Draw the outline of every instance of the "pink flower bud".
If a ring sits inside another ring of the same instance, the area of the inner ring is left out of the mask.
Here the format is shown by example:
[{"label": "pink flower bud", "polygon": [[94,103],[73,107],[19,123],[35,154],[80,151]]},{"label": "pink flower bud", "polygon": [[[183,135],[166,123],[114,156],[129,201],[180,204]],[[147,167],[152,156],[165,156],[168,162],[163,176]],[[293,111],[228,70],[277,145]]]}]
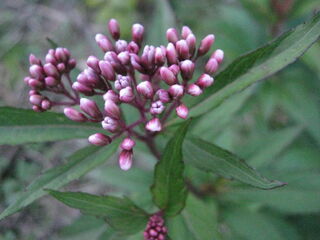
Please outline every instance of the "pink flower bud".
[{"label": "pink flower bud", "polygon": [[32,88],[38,89],[42,89],[44,87],[44,83],[36,79],[30,78],[28,82],[28,85]]},{"label": "pink flower bud", "polygon": [[102,122],[102,127],[106,130],[112,133],[117,132],[117,131],[119,128],[119,122],[117,120],[110,117],[105,117],[103,121]]},{"label": "pink flower bud", "polygon": [[36,57],[35,55],[31,54],[29,56],[29,61],[30,65],[41,65],[41,60]]},{"label": "pink flower bud", "polygon": [[180,71],[180,67],[176,64],[174,64],[169,67],[169,68],[174,74],[176,77],[178,75]]},{"label": "pink flower bud", "polygon": [[165,108],[162,101],[158,100],[159,101],[154,102],[151,104],[150,113],[154,115],[156,115],[161,114],[164,110]]},{"label": "pink flower bud", "polygon": [[152,132],[158,132],[162,130],[162,126],[160,120],[158,118],[154,118],[149,121],[147,123],[145,127],[148,130]]},{"label": "pink flower bud", "polygon": [[211,56],[211,58],[215,58],[219,64],[221,64],[224,58],[224,54],[223,50],[219,49],[217,49]]},{"label": "pink flower bud", "polygon": [[119,156],[119,165],[122,170],[126,171],[130,169],[132,165],[133,159],[133,154],[132,150],[128,151],[126,150],[122,150]]},{"label": "pink flower bud", "polygon": [[172,43],[169,43],[166,50],[166,54],[169,65],[176,64],[177,62],[177,55],[175,47]]},{"label": "pink flower bud", "polygon": [[81,98],[80,101],[80,107],[82,111],[83,111],[91,117],[95,119],[99,119],[102,118],[102,114],[99,109],[95,101],[90,100],[85,98]]},{"label": "pink flower bud", "polygon": [[114,49],[113,45],[109,38],[106,36],[102,34],[96,34],[95,39],[99,47],[105,52],[109,51],[113,51]]},{"label": "pink flower bud", "polygon": [[172,43],[175,44],[179,39],[178,33],[176,29],[174,28],[169,28],[166,33],[167,40]]},{"label": "pink flower bud", "polygon": [[160,75],[163,80],[169,85],[172,85],[177,83],[177,79],[175,75],[169,68],[165,67],[161,67],[160,70]]},{"label": "pink flower bud", "polygon": [[188,44],[190,56],[193,56],[195,52],[196,46],[196,38],[194,34],[190,34],[186,39],[187,44]]},{"label": "pink flower bud", "polygon": [[29,80],[32,79],[28,76],[23,79],[24,83],[28,85],[29,84]]},{"label": "pink flower bud", "polygon": [[55,58],[54,54],[48,53],[45,57],[45,62],[48,63],[52,63],[54,65],[58,64],[58,60]]},{"label": "pink flower bud", "polygon": [[[143,39],[144,31],[144,27],[140,24],[137,23],[132,26],[132,37],[133,41],[137,43],[139,46],[142,43]],[[136,51],[135,53],[137,53]]]},{"label": "pink flower bud", "polygon": [[63,73],[66,69],[66,65],[64,63],[61,63],[57,64],[57,70],[61,73]]},{"label": "pink flower bud", "polygon": [[53,87],[58,85],[59,83],[59,82],[56,78],[52,77],[48,76],[50,77],[46,77],[45,80],[45,82],[46,86]]},{"label": "pink flower bud", "polygon": [[77,63],[75,59],[74,60],[73,58],[69,60],[67,64],[68,64],[68,70],[70,70],[74,68],[75,68],[76,64]]},{"label": "pink flower bud", "polygon": [[133,92],[132,88],[128,86],[129,87],[126,87],[120,90],[119,95],[119,97],[120,101],[128,103],[133,101],[135,97]]},{"label": "pink flower bud", "polygon": [[56,48],[55,53],[55,58],[61,62],[66,62],[68,59],[70,55],[66,54],[66,53],[63,48]]},{"label": "pink flower bud", "polygon": [[35,106],[32,106],[33,111],[38,112],[43,112],[44,110],[39,106],[33,105]]},{"label": "pink flower bud", "polygon": [[40,106],[43,99],[43,96],[39,95],[31,95],[29,98],[29,102],[34,105]]},{"label": "pink flower bud", "polygon": [[143,67],[142,68],[139,56],[135,55],[137,54],[132,54],[130,59],[131,63],[131,64],[135,70],[140,71],[138,72],[144,73],[145,71]]},{"label": "pink flower bud", "polygon": [[213,43],[215,38],[213,34],[211,34],[207,36],[201,41],[200,46],[198,50],[198,56],[201,56],[206,54],[210,49]]},{"label": "pink flower bud", "polygon": [[210,58],[205,67],[205,72],[210,75],[211,75],[217,71],[219,66],[217,60],[214,58]]},{"label": "pink flower bud", "polygon": [[108,136],[101,133],[97,133],[95,134],[94,134],[90,136],[89,136],[88,140],[91,144],[99,146],[104,146],[110,144],[112,141],[112,139]]},{"label": "pink flower bud", "polygon": [[99,60],[97,57],[93,56],[89,56],[87,60],[87,66],[88,66],[98,73],[100,73]]},{"label": "pink flower bud", "polygon": [[31,77],[32,77],[39,80],[40,78],[41,80],[44,76],[44,73],[42,67],[41,67],[38,65],[33,65],[31,66],[30,66],[29,70]]},{"label": "pink flower bud", "polygon": [[130,78],[126,76],[119,75],[118,74],[117,79],[114,84],[115,88],[118,90],[120,90],[126,87],[130,86],[131,82]]},{"label": "pink flower bud", "polygon": [[191,30],[188,26],[183,26],[182,28],[181,35],[183,39],[187,39],[187,37],[191,34],[193,34]]},{"label": "pink flower bud", "polygon": [[50,109],[52,105],[50,101],[48,99],[44,99],[41,103],[41,108],[45,110],[49,110]]},{"label": "pink flower bud", "polygon": [[186,119],[188,115],[189,110],[188,109],[184,104],[179,105],[176,109],[176,112],[177,116],[183,119]]},{"label": "pink flower bud", "polygon": [[195,64],[190,60],[185,60],[180,63],[181,74],[183,78],[183,79],[188,80],[190,80],[192,77],[194,72],[195,66]]},{"label": "pink flower bud", "polygon": [[145,230],[144,231],[143,236],[144,234],[144,240],[164,240],[166,239],[167,231],[163,217],[162,218],[162,213],[156,213],[150,217],[147,225]]},{"label": "pink flower bud", "polygon": [[107,100],[106,102],[105,100],[105,106],[104,108],[107,115],[112,118],[119,120],[120,118],[120,110],[118,106],[112,101],[111,100]]},{"label": "pink flower bud", "polygon": [[66,116],[67,117],[72,120],[78,122],[86,122],[88,120],[86,116],[83,114],[72,108],[67,107],[65,108],[64,109],[64,113]]},{"label": "pink flower bud", "polygon": [[186,40],[179,40],[176,44],[176,50],[178,54],[179,58],[183,60],[188,58],[189,56],[189,48],[187,43]]},{"label": "pink flower bud", "polygon": [[104,57],[105,60],[110,63],[114,70],[116,72],[120,74],[124,75],[126,74],[126,70],[125,66],[123,66],[118,58],[116,53],[112,51],[110,51],[106,53]]},{"label": "pink flower bud", "polygon": [[146,45],[143,51],[143,53],[140,59],[141,63],[142,66],[147,69],[152,69],[154,65],[155,59],[154,60],[155,54],[155,48],[152,46]]},{"label": "pink flower bud", "polygon": [[191,95],[192,96],[197,96],[201,95],[203,91],[202,90],[198,85],[194,84],[190,84],[187,89],[187,93]]},{"label": "pink flower bud", "polygon": [[124,139],[121,144],[121,148],[124,150],[125,150],[129,151],[133,149],[133,148],[136,144],[134,140],[133,140],[129,137],[128,137]]},{"label": "pink flower bud", "polygon": [[117,21],[118,20],[113,19],[109,19],[111,20],[108,23],[108,28],[110,33],[115,40],[118,40],[120,36],[120,27]]},{"label": "pink flower bud", "polygon": [[124,65],[126,65],[130,63],[130,55],[128,51],[122,51],[124,52],[120,52],[117,56],[120,62]]},{"label": "pink flower bud", "polygon": [[159,66],[163,65],[165,63],[166,57],[165,53],[163,51],[160,47],[157,47],[155,51],[155,64]]},{"label": "pink flower bud", "polygon": [[128,49],[129,53],[132,53],[137,54],[139,52],[140,48],[138,44],[133,41],[131,41],[128,45]]},{"label": "pink flower bud", "polygon": [[36,95],[40,95],[40,93],[38,91],[34,90],[30,90],[28,94],[30,95],[28,96]]},{"label": "pink flower bud", "polygon": [[138,83],[137,89],[138,93],[142,95],[146,98],[152,98],[154,93],[152,85],[149,81],[144,81],[139,84]]},{"label": "pink flower bud", "polygon": [[170,95],[172,96],[170,97],[177,98],[183,96],[184,92],[184,89],[182,85],[176,84],[171,86],[170,85],[169,91],[168,89]]},{"label": "pink flower bud", "polygon": [[127,49],[128,44],[127,43],[125,40],[118,40],[115,44],[116,51],[119,53],[122,52],[126,51]]},{"label": "pink flower bud", "polygon": [[85,69],[83,73],[86,76],[86,80],[88,84],[85,84],[87,85],[89,84],[90,85],[94,87],[99,87],[97,86],[101,85],[101,81],[100,77],[93,69],[89,68]]},{"label": "pink flower bud", "polygon": [[170,102],[171,100],[169,93],[165,90],[163,89],[159,89],[156,93],[156,94],[161,102],[166,103]]},{"label": "pink flower bud", "polygon": [[196,82],[197,85],[201,88],[205,88],[211,86],[213,84],[214,80],[210,75],[206,74],[202,74],[198,79]]},{"label": "pink flower bud", "polygon": [[72,84],[72,88],[78,92],[81,93],[85,94],[87,96],[92,96],[94,94],[94,90],[91,88],[83,84],[78,82],[75,82]]},{"label": "pink flower bud", "polygon": [[61,77],[60,76],[60,75],[57,69],[54,65],[50,63],[46,63],[43,67],[44,71],[45,71],[46,75],[51,76],[57,78]]},{"label": "pink flower bud", "polygon": [[103,96],[103,98],[105,101],[110,100],[116,103],[119,101],[119,97],[117,93],[116,93],[112,90],[108,90]]},{"label": "pink flower bud", "polygon": [[103,76],[108,80],[110,81],[114,81],[115,79],[115,75],[112,65],[111,66],[110,62],[106,61],[99,61],[99,67]]}]

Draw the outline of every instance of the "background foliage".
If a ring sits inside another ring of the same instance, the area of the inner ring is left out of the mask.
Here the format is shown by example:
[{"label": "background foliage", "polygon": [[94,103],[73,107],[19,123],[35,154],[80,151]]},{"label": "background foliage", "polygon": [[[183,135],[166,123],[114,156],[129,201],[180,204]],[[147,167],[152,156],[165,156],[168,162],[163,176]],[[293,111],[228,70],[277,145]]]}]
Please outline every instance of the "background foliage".
[{"label": "background foliage", "polygon": [[[208,173],[204,173],[187,164],[185,172],[195,193],[188,196],[185,209],[168,223],[172,239],[227,239],[247,240],[318,239],[320,232],[318,224],[320,220],[320,106],[320,63],[320,43],[316,42],[297,62],[265,81],[259,82],[242,92],[234,95],[191,125],[193,135],[235,153],[265,176],[289,183],[285,187],[268,191],[258,189]],[[317,0],[293,1],[286,15],[281,14],[271,7],[270,1],[240,0],[221,1],[217,0],[174,0],[170,1],[134,0],[39,1],[3,0],[0,4],[0,102],[1,106],[30,107],[26,102],[27,92],[22,80],[28,68],[27,58],[30,51],[42,56],[51,45],[46,41],[47,37],[70,49],[80,61],[80,67],[84,66],[85,56],[100,53],[93,39],[96,32],[106,31],[106,20],[112,17],[119,19],[124,36],[130,37],[130,24],[139,21],[147,26],[148,41],[158,44],[164,41],[163,31],[176,21],[178,25],[188,24],[199,37],[213,32],[216,36],[215,47],[225,50],[225,67],[240,55],[259,47],[283,32],[309,19],[320,7]],[[86,171],[82,166],[100,166],[67,186],[64,190],[82,191],[94,194],[109,194],[121,196],[125,193],[145,210],[153,210],[149,188],[152,180],[155,161],[142,144],[137,146],[135,167],[126,173],[120,171],[112,158],[106,163],[104,158],[113,153],[107,149],[85,148],[79,156],[92,156],[78,158],[77,153],[68,158],[73,152],[87,145],[86,140],[71,140],[63,126],[57,136],[66,141],[54,143],[49,140],[57,139],[47,127],[36,143],[12,146],[6,145],[0,147],[0,206],[1,210],[20,197],[21,192],[34,178],[52,167],[65,163],[80,163],[77,169],[70,173],[69,165],[64,165],[63,174],[57,178],[54,170],[41,179],[41,187],[52,188],[64,185],[65,176],[73,176]],[[49,197],[44,197],[19,213],[0,222],[0,239],[60,239],[64,240],[79,239],[117,239],[117,235],[100,220],[90,216],[80,215],[78,211],[68,208]],[[15,138],[15,133],[1,129],[0,143],[25,143],[29,139]],[[32,185],[28,188],[34,189],[33,195],[25,197],[22,205],[31,203],[33,198],[43,195],[38,185]],[[81,139],[94,131],[95,127],[88,126],[76,132]],[[49,114],[37,120],[49,123],[59,116]],[[198,113],[208,110],[202,107],[197,108]],[[6,122],[4,113],[0,118],[0,122]],[[129,239],[142,239],[140,234]]]}]

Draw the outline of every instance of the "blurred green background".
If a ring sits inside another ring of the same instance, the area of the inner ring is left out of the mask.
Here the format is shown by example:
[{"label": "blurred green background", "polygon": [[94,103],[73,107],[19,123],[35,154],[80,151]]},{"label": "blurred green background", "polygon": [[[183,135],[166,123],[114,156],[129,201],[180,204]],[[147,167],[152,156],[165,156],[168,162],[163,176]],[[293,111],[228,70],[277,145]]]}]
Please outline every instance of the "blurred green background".
[{"label": "blurred green background", "polygon": [[[295,63],[266,81],[258,83],[226,101],[219,107],[201,119],[193,129],[193,133],[236,153],[265,175],[289,183],[286,187],[270,191],[260,190],[188,168],[187,175],[199,189],[207,194],[216,214],[211,218],[218,226],[222,239],[233,240],[299,240],[317,240],[320,235],[320,42],[318,42]],[[178,27],[189,25],[199,39],[212,32],[217,37],[214,47],[223,49],[225,53],[224,67],[241,54],[257,48],[283,32],[309,19],[320,7],[319,0],[174,0],[170,1],[154,0],[67,0],[42,1],[30,0],[0,0],[0,105],[29,108],[27,101],[27,90],[22,80],[28,69],[28,56],[31,51],[42,58],[50,47],[46,37],[69,49],[78,60],[80,68],[84,68],[86,57],[92,54],[102,56],[94,40],[95,33],[105,32],[108,19],[115,18],[120,22],[123,38],[129,39],[131,26],[135,22],[145,24],[149,42],[156,44],[165,44],[165,30],[175,21]],[[15,239],[31,240],[58,239],[65,240],[78,239],[108,239],[103,222],[94,218],[81,216],[78,211],[68,208],[48,197],[43,198],[21,212],[0,222],[0,239],[8,240]],[[33,179],[46,169],[62,163],[64,157],[88,143],[84,140],[55,143],[32,144],[21,146],[0,146],[0,210],[4,209]],[[145,164],[120,175],[114,161],[90,173],[85,177],[69,185],[67,189],[102,194],[108,192],[116,194],[124,192],[146,205],[150,204],[148,184],[152,175],[148,154],[141,147],[135,155]],[[177,237],[173,240],[186,239],[182,236],[188,226],[183,220],[175,219],[173,224]]]}]

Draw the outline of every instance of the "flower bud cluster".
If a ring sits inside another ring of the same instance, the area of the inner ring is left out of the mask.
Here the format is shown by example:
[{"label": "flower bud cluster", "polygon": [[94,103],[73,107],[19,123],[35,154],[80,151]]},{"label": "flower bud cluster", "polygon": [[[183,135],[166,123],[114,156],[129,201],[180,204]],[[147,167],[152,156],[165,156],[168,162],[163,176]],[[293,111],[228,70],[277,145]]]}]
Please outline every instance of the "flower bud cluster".
[{"label": "flower bud cluster", "polygon": [[[48,109],[54,104],[40,94],[40,90],[47,90],[63,94],[74,101],[67,105],[79,105],[80,111],[70,107],[64,109],[65,115],[71,120],[81,122],[101,122],[102,129],[106,130],[109,134],[105,133],[98,133],[91,135],[88,139],[90,143],[100,146],[108,145],[114,139],[123,135],[127,136],[120,145],[121,151],[119,158],[120,169],[128,170],[132,165],[134,141],[132,137],[148,142],[158,132],[162,131],[165,122],[174,109],[178,117],[184,119],[188,117],[188,107],[183,102],[183,95],[200,96],[204,90],[213,84],[214,80],[212,76],[216,72],[224,57],[223,51],[219,49],[213,52],[206,64],[203,73],[195,77],[195,69],[198,59],[208,53],[214,41],[214,35],[209,35],[202,39],[198,48],[196,38],[189,27],[184,26],[179,34],[175,28],[168,29],[166,35],[168,42],[167,46],[156,46],[148,45],[142,46],[144,35],[144,27],[140,24],[133,24],[132,29],[132,38],[128,41],[121,39],[120,27],[116,19],[111,19],[108,24],[109,35],[99,33],[95,36],[95,40],[105,55],[100,59],[95,56],[89,56],[87,60],[87,66],[78,76],[75,82],[69,81],[72,86],[72,93],[67,91],[61,80],[63,75],[69,76],[69,72],[75,65],[75,61],[70,56],[69,51],[64,48],[58,48],[54,50],[50,50],[46,57],[46,62],[43,66],[40,60],[32,55],[30,57],[30,75],[25,81],[34,89],[30,93],[30,101],[34,106],[34,111],[43,111]],[[126,104],[138,109],[141,118],[130,124],[126,123],[121,113],[121,106]],[[105,104],[99,108],[96,102],[87,98],[79,98],[79,93],[88,96],[101,95]],[[145,136],[134,131],[134,127],[144,123],[145,129]]]},{"label": "flower bud cluster", "polygon": [[66,89],[62,81],[63,75],[68,75],[71,70],[75,68],[76,64],[76,59],[71,58],[69,50],[65,48],[57,48],[55,49],[50,49],[47,54],[44,63],[32,53],[29,57],[30,68],[29,69],[29,76],[24,78],[24,82],[32,89],[29,93],[29,101],[33,106],[33,110],[38,112],[42,112],[50,109],[53,104],[48,97],[43,96],[42,91],[47,91],[65,95],[67,97],[73,101],[77,103],[77,97],[70,94]]},{"label": "flower bud cluster", "polygon": [[161,213],[157,213],[150,217],[146,228],[144,232],[144,240],[165,240],[166,238],[167,233],[167,229],[165,226],[164,220]]}]

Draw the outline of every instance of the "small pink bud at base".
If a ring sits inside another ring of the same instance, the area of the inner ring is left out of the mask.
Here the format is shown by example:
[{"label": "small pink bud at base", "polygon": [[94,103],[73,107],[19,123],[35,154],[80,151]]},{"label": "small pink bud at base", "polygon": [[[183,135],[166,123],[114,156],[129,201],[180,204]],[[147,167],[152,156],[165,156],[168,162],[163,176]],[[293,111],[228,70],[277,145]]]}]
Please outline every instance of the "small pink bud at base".
[{"label": "small pink bud at base", "polygon": [[167,40],[172,43],[175,44],[179,39],[178,33],[176,29],[174,28],[169,28],[166,33]]},{"label": "small pink bud at base", "polygon": [[188,80],[190,80],[192,77],[194,72],[195,66],[195,64],[190,60],[185,60],[180,63],[181,74],[183,78],[183,79]]},{"label": "small pink bud at base", "polygon": [[89,56],[87,60],[87,66],[88,66],[97,72],[100,73],[99,63],[99,59],[97,57],[93,56]]},{"label": "small pink bud at base", "polygon": [[177,116],[183,119],[186,119],[188,115],[189,111],[187,107],[183,104],[179,105],[176,109],[176,112]]},{"label": "small pink bud at base", "polygon": [[187,43],[186,40],[179,40],[176,44],[176,50],[178,54],[179,58],[183,60],[188,58],[189,56],[189,48]]},{"label": "small pink bud at base", "polygon": [[137,89],[138,93],[142,95],[146,98],[152,98],[154,94],[153,88],[151,83],[148,81],[144,81],[140,83],[139,83],[137,87]]},{"label": "small pink bud at base", "polygon": [[121,144],[121,148],[124,150],[125,150],[129,151],[133,149],[133,148],[136,144],[135,141],[128,137],[124,139]]},{"label": "small pink bud at base", "polygon": [[169,85],[172,85],[177,83],[177,79],[175,75],[169,68],[165,67],[161,67],[160,70],[160,75],[163,80]]},{"label": "small pink bud at base", "polygon": [[192,33],[191,29],[187,26],[183,26],[182,28],[181,35],[183,39],[187,39],[187,38],[191,33],[192,35]]},{"label": "small pink bud at base", "polygon": [[115,80],[115,75],[114,70],[110,62],[106,61],[100,61],[99,63],[99,67],[103,76],[108,80],[113,81]]},{"label": "small pink bud at base", "polygon": [[66,107],[68,108],[64,108],[64,114],[70,119],[77,122],[86,122],[88,120],[86,116],[83,114],[72,108]]},{"label": "small pink bud at base", "polygon": [[166,50],[166,54],[168,62],[168,65],[176,64],[177,62],[177,53],[175,47],[172,43],[169,43]]},{"label": "small pink bud at base", "polygon": [[196,45],[196,37],[192,34],[190,34],[186,39],[187,44],[188,44],[190,55],[191,56],[193,56],[195,51]]},{"label": "small pink bud at base", "polygon": [[198,50],[198,56],[201,56],[206,54],[210,49],[213,43],[215,38],[213,34],[211,34],[207,36],[201,41],[200,46]]},{"label": "small pink bud at base", "polygon": [[30,65],[40,65],[41,63],[40,59],[38,59],[35,55],[31,54],[29,56],[29,61]]},{"label": "small pink bud at base", "polygon": [[122,170],[126,171],[130,169],[132,165],[133,159],[133,154],[132,150],[128,151],[127,150],[123,150],[123,152],[122,150],[119,156],[119,165]]},{"label": "small pink bud at base", "polygon": [[217,49],[211,56],[211,58],[215,58],[219,64],[221,64],[224,58],[224,54],[223,50],[219,49]]},{"label": "small pink bud at base", "polygon": [[205,72],[210,75],[211,75],[217,71],[219,66],[217,60],[214,58],[210,58],[205,67]]},{"label": "small pink bud at base", "polygon": [[140,24],[137,23],[132,26],[132,38],[134,42],[140,45],[142,43],[143,39],[144,31],[144,27]]},{"label": "small pink bud at base", "polygon": [[117,119],[117,120],[120,119],[120,110],[118,106],[112,101],[111,100],[107,100],[106,102],[105,100],[105,104],[104,109],[107,115],[112,118]]},{"label": "small pink bud at base", "polygon": [[205,88],[211,86],[213,84],[214,80],[210,75],[206,74],[202,74],[198,79],[196,82],[197,85],[201,88]]},{"label": "small pink bud at base", "polygon": [[93,101],[85,98],[81,98],[80,101],[80,106],[81,110],[88,114],[89,116],[93,118],[98,119],[102,118],[102,114],[99,109],[96,103],[96,102]]},{"label": "small pink bud at base", "polygon": [[194,84],[190,84],[187,89],[187,93],[192,96],[197,96],[201,95],[203,91],[202,90],[198,85]]},{"label": "small pink bud at base", "polygon": [[120,102],[121,101],[127,103],[132,102],[134,100],[135,96],[131,87],[127,86],[129,87],[126,87],[120,90],[119,95]]},{"label": "small pink bud at base", "polygon": [[113,45],[109,38],[106,36],[102,34],[96,34],[95,39],[98,45],[104,52],[111,51],[114,49]]},{"label": "small pink bud at base", "polygon": [[95,133],[97,134],[94,134],[90,136],[89,136],[88,140],[91,144],[99,146],[104,146],[109,144],[113,141],[112,140],[110,137],[100,133]]},{"label": "small pink bud at base", "polygon": [[145,128],[150,131],[153,132],[158,132],[162,130],[162,126],[160,120],[158,118],[154,118],[152,119],[146,124]]},{"label": "small pink bud at base", "polygon": [[120,27],[117,21],[118,20],[112,19],[111,18],[108,24],[108,28],[110,33],[115,40],[118,40],[120,36]]},{"label": "small pink bud at base", "polygon": [[182,85],[177,84],[170,86],[170,87],[168,91],[171,96],[171,97],[176,98],[183,96],[184,92],[184,89]]}]

